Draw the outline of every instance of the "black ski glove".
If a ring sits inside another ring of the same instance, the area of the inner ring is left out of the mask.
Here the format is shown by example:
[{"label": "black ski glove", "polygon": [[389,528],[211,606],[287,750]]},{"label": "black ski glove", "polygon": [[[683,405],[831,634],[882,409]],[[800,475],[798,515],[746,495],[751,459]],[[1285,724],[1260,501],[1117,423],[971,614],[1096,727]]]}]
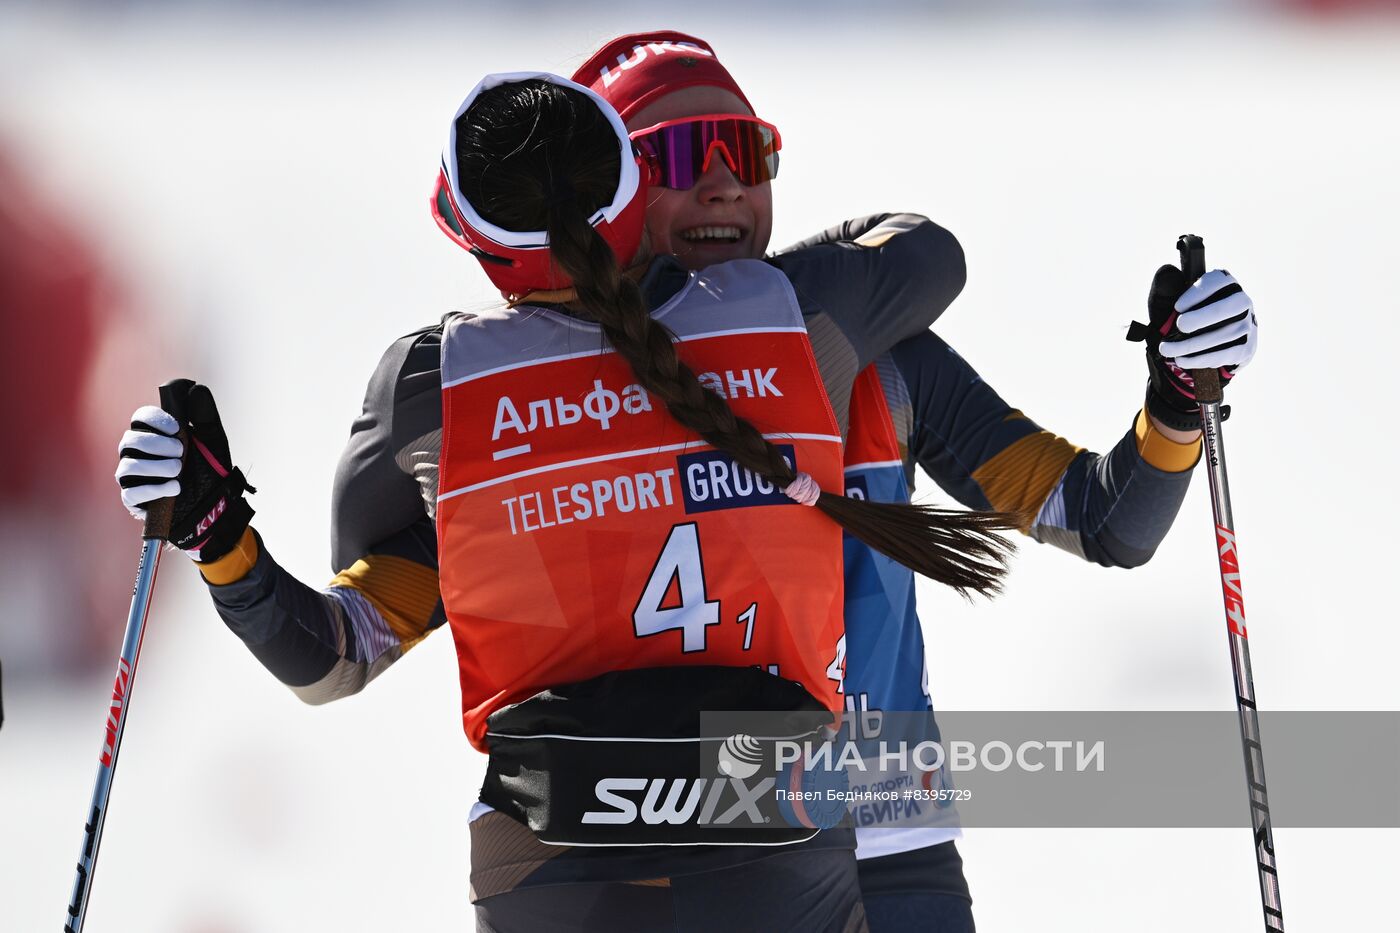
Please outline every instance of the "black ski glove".
[{"label": "black ski glove", "polygon": [[[1218,368],[1223,390],[1238,369],[1251,359],[1257,345],[1257,327],[1249,298],[1231,275],[1223,270],[1211,270],[1192,285],[1175,265],[1164,265],[1156,272],[1148,297],[1149,323],[1133,322],[1128,329],[1127,340],[1146,342],[1146,356],[1150,377],[1146,401],[1147,412],[1166,426],[1183,431],[1199,430],[1201,426],[1193,381],[1187,370]],[[1229,416],[1229,406],[1221,406],[1222,421]]]},{"label": "black ski glove", "polygon": [[[197,561],[210,562],[227,554],[238,542],[254,514],[243,493],[256,493],[232,462],[226,435],[210,389],[190,380],[176,380],[171,412],[145,405],[133,414],[130,428],[121,439],[116,475],[127,511],[144,522],[146,504],[160,498],[175,497],[169,541]],[[186,430],[187,453],[176,435],[182,427]]]}]

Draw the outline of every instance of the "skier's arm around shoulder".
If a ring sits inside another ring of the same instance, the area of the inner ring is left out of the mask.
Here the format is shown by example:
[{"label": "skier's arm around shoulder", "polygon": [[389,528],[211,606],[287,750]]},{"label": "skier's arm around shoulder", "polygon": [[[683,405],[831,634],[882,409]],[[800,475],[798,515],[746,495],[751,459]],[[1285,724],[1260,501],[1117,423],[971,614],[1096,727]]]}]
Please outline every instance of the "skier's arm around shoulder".
[{"label": "skier's arm around shoulder", "polygon": [[927,331],[960,293],[966,281],[965,257],[961,245],[952,233],[918,213],[874,214],[841,224],[774,256],[768,260],[789,276],[809,318],[824,313],[853,346],[861,368],[905,338]]},{"label": "skier's arm around shoulder", "polygon": [[937,241],[945,237],[952,238],[951,234],[925,216],[910,212],[872,214],[844,221],[774,253],[775,258],[817,247],[828,245],[869,248],[882,246],[894,236],[903,236],[900,245],[916,249],[937,249]]}]

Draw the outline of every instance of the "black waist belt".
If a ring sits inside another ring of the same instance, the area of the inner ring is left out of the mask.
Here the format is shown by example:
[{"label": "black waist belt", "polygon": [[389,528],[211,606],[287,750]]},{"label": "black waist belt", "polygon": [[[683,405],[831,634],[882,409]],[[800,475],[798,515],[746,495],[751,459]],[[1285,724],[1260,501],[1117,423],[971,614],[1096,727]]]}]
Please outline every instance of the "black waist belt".
[{"label": "black waist belt", "polygon": [[847,808],[844,798],[826,793],[837,786],[845,792],[843,772],[810,768],[803,757],[791,762],[795,748],[819,747],[834,716],[800,685],[755,668],[694,666],[623,671],[549,690],[496,712],[488,720],[489,763],[481,801],[525,823],[544,842],[569,845],[783,845],[802,841],[841,821]]}]

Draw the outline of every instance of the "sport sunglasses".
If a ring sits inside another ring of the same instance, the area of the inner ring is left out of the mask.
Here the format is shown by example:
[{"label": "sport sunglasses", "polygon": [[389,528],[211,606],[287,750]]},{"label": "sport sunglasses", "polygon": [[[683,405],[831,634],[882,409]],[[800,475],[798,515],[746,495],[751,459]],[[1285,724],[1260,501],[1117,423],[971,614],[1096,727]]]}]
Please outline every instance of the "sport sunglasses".
[{"label": "sport sunglasses", "polygon": [[665,121],[629,134],[655,173],[653,184],[677,190],[687,190],[693,187],[709,167],[716,150],[721,154],[729,168],[744,186],[753,186],[772,180],[777,175],[781,138],[776,126],[751,116],[732,114],[712,114]]}]

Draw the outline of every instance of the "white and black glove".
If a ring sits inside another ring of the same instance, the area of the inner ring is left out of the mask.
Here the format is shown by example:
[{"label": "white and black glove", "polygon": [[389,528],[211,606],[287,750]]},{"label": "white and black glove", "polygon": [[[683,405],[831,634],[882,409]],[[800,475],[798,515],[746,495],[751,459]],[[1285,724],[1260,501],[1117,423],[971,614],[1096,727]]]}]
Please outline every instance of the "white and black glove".
[{"label": "white and black glove", "polygon": [[[1258,342],[1258,327],[1249,296],[1226,270],[1211,270],[1191,284],[1179,267],[1165,264],[1155,274],[1148,297],[1149,323],[1132,322],[1126,339],[1145,342],[1150,378],[1146,404],[1148,413],[1167,426],[1182,431],[1200,430],[1201,425],[1193,381],[1188,370],[1218,368],[1223,391],[1236,372],[1253,358]],[[1228,406],[1222,406],[1222,417],[1228,417]]]},{"label": "white and black glove", "polygon": [[[121,437],[116,475],[124,505],[135,518],[145,521],[147,504],[157,499],[175,498],[168,540],[196,561],[209,562],[225,555],[237,544],[254,513],[243,494],[256,492],[232,463],[226,435],[210,390],[187,379],[172,383],[171,405],[180,416],[151,405],[142,407],[133,412],[130,429]],[[177,434],[183,426],[191,449],[188,458]]]}]

